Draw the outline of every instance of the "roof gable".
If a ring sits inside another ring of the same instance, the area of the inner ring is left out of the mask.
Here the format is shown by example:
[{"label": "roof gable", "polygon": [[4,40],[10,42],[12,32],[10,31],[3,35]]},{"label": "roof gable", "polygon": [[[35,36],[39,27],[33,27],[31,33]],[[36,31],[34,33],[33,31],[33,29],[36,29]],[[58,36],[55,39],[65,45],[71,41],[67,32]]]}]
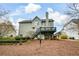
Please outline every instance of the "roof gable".
[{"label": "roof gable", "polygon": [[[32,19],[34,20],[24,20],[18,23],[32,23],[32,22],[37,20],[42,22],[46,22],[46,19],[41,19],[37,16]],[[54,20],[53,19],[49,19],[49,22],[53,22]]]},{"label": "roof gable", "polygon": [[39,17],[37,15],[33,20],[33,21],[36,20],[40,20],[41,21]]}]

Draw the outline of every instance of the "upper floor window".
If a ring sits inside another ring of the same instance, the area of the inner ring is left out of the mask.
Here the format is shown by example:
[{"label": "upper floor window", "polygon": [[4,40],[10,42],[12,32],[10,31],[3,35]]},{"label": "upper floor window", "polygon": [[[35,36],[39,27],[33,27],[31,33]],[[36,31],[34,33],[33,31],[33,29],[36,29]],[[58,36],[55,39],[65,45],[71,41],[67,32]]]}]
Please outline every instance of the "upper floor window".
[{"label": "upper floor window", "polygon": [[35,29],[35,27],[31,27],[34,29]]}]

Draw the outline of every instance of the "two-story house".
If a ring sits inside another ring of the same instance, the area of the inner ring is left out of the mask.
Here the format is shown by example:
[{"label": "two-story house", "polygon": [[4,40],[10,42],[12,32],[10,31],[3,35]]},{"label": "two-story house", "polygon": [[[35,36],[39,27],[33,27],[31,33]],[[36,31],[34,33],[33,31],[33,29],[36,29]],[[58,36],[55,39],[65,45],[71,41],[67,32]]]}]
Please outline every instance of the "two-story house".
[{"label": "two-story house", "polygon": [[37,37],[38,38],[43,38],[41,39],[52,37],[54,33],[56,30],[56,28],[54,26],[54,20],[53,19],[49,19],[48,16],[49,16],[47,11],[45,17],[46,15],[46,19],[41,19],[37,16],[32,20],[24,20],[20,22],[19,23],[19,35],[23,35],[25,37],[29,37],[33,38]]}]

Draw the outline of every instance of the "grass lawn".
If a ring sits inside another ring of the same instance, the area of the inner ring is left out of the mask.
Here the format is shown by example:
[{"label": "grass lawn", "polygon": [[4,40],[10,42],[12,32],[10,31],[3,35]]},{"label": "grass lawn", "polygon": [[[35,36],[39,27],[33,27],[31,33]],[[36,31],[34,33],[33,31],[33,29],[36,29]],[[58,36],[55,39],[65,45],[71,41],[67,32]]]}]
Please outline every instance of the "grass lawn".
[{"label": "grass lawn", "polygon": [[42,43],[40,47],[39,40],[32,40],[34,41],[29,41],[22,44],[23,45],[16,44],[18,45],[0,45],[0,55],[7,56],[7,55],[10,56],[33,56],[31,55],[36,56],[79,56],[79,41],[75,41],[65,40],[66,41],[62,40],[42,40]]}]

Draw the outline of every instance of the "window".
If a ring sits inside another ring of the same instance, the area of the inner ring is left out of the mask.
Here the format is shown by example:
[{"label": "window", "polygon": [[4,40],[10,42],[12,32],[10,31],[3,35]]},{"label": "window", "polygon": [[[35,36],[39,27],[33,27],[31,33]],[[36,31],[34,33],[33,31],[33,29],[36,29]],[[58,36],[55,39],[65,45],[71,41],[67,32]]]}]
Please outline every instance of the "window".
[{"label": "window", "polygon": [[35,26],[39,25],[39,22],[35,22]]},{"label": "window", "polygon": [[31,27],[34,29],[35,29],[35,27]]}]

